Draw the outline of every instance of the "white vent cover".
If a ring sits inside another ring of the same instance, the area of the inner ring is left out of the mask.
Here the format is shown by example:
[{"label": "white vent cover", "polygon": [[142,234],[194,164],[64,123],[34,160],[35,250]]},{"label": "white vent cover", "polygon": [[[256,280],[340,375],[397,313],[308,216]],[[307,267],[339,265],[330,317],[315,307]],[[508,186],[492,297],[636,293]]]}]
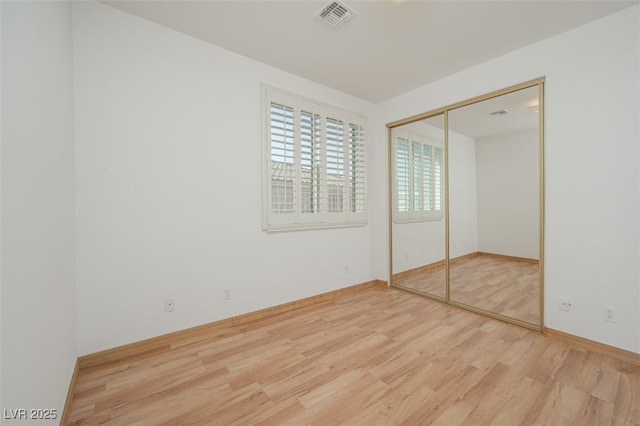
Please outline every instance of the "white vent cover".
[{"label": "white vent cover", "polygon": [[337,28],[358,14],[351,8],[342,2],[336,0],[332,0],[315,15],[317,17],[335,28]]}]

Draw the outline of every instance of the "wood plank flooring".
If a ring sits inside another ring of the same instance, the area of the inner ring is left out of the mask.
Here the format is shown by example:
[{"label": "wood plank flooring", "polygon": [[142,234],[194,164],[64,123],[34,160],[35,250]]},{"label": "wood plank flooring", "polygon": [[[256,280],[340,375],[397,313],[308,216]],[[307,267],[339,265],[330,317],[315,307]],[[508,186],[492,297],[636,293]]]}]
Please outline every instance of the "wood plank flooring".
[{"label": "wood plank flooring", "polygon": [[80,370],[68,419],[70,424],[155,425],[207,424],[214,425],[396,425],[640,425],[640,367],[577,348],[553,338],[395,289],[371,288],[332,302],[326,302],[219,331],[212,335],[175,344],[169,351],[131,357],[124,361]]},{"label": "wood plank flooring", "polygon": [[[451,300],[527,322],[535,324],[539,323],[539,264],[530,262],[509,259],[483,254],[455,261],[450,266],[450,296]],[[398,280],[394,279],[395,284],[445,298],[445,267],[441,266],[418,274],[414,274]]]},{"label": "wood plank flooring", "polygon": [[455,301],[483,309],[534,324],[539,323],[539,306],[540,296],[539,289],[540,277],[539,264],[525,261],[513,260],[487,255],[480,255],[461,262],[456,262],[451,266],[450,289],[450,298]]}]

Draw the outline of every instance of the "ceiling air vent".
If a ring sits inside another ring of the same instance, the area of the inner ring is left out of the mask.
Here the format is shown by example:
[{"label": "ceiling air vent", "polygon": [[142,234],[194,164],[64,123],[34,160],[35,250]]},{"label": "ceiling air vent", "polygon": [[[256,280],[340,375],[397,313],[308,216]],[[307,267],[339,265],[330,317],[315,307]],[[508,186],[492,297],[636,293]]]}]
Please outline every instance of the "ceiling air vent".
[{"label": "ceiling air vent", "polygon": [[508,112],[510,111],[503,109],[496,111],[490,113],[491,116],[496,117],[502,116],[510,113]]},{"label": "ceiling air vent", "polygon": [[350,19],[356,16],[356,12],[351,8],[345,4],[339,1],[331,1],[315,15],[320,19],[332,26],[332,27],[337,28]]}]

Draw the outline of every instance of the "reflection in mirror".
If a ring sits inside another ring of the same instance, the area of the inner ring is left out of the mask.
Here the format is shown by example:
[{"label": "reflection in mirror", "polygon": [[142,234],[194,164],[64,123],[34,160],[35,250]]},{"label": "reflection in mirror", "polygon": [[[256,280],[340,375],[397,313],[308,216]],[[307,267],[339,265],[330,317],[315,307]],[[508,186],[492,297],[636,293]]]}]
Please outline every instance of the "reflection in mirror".
[{"label": "reflection in mirror", "polygon": [[446,281],[444,201],[444,115],[440,114],[423,120],[395,127],[391,131],[392,183],[392,284],[437,297],[446,298]]},{"label": "reflection in mirror", "polygon": [[538,95],[538,85],[451,110],[448,114],[449,178],[449,285],[451,301],[534,324],[540,324],[539,208],[540,198],[540,181]]}]

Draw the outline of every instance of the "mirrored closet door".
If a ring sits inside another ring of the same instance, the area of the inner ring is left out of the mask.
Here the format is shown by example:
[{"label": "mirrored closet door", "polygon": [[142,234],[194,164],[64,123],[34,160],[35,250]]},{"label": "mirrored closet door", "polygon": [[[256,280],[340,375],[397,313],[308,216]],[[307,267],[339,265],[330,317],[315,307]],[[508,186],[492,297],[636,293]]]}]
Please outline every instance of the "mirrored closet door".
[{"label": "mirrored closet door", "polygon": [[445,166],[444,151],[444,115],[443,113],[391,129],[392,185],[395,189],[392,201],[393,205],[392,213],[393,283],[406,289],[444,299],[446,295],[446,265],[444,203],[444,170]]},{"label": "mirrored closet door", "polygon": [[543,324],[543,87],[544,79],[539,79],[389,124],[390,192],[390,279],[393,286],[480,313],[541,331]]}]

